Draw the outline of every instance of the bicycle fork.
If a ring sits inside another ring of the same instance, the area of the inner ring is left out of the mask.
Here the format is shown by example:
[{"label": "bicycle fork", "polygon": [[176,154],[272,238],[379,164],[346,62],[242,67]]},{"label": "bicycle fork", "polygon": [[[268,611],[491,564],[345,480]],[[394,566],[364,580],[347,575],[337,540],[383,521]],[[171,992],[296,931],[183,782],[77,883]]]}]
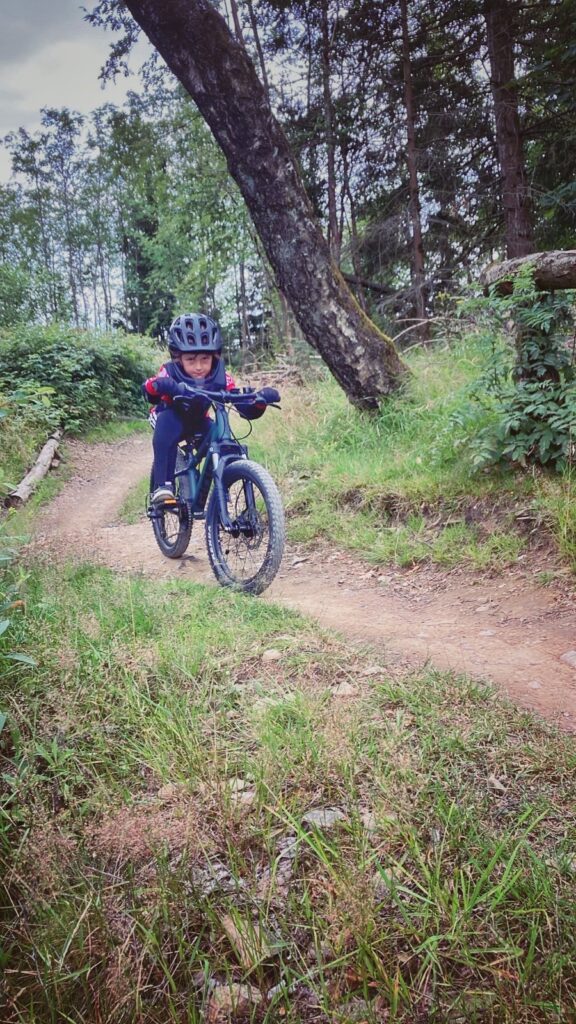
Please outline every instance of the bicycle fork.
[{"label": "bicycle fork", "polygon": [[251,521],[255,507],[254,492],[252,482],[246,479],[242,480],[245,499],[245,506],[248,513],[248,522],[244,516],[231,520],[228,511],[227,490],[223,482],[223,476],[228,464],[232,461],[237,461],[237,457],[233,459],[221,459],[215,452],[212,456],[213,463],[214,483],[218,504],[220,521],[225,532],[235,535],[240,533],[253,534],[253,527]]}]

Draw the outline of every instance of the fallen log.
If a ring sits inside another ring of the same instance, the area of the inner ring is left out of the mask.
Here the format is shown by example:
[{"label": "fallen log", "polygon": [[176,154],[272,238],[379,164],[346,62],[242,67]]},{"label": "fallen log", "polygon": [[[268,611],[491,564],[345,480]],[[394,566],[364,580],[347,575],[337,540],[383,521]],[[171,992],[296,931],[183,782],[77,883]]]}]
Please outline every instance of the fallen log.
[{"label": "fallen log", "polygon": [[527,265],[532,265],[534,273],[534,281],[536,288],[545,291],[576,288],[576,250],[566,250],[562,251],[541,252],[490,265],[483,270],[480,276],[480,282],[486,295],[494,284],[498,295],[508,295],[513,292],[515,275]]},{"label": "fallen log", "polygon": [[15,489],[8,494],[4,500],[5,507],[18,507],[26,502],[41,479],[46,475],[50,468],[61,439],[63,433],[62,429],[57,429],[49,438],[42,448],[34,465]]}]

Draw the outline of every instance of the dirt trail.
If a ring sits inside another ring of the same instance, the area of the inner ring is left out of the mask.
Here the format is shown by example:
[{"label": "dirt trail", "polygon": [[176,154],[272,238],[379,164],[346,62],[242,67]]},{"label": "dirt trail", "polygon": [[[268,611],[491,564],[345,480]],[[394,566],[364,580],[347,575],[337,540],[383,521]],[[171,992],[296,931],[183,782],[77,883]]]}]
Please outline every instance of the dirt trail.
[{"label": "dirt trail", "polygon": [[[526,570],[514,569],[502,577],[489,578],[425,568],[408,571],[371,567],[347,554],[332,549],[311,553],[288,549],[279,576],[264,597],[315,617],[322,625],[334,628],[354,641],[378,646],[400,663],[415,667],[426,663],[492,681],[520,705],[536,710],[565,728],[576,732],[576,669],[560,659],[567,652],[576,650],[576,595],[573,590],[535,586]],[[161,556],[147,521],[129,526],[118,522],[118,511],[129,492],[150,470],[150,440],[145,435],[116,444],[87,445],[70,442],[67,452],[74,474],[61,493],[39,516],[31,548],[52,558],[86,559],[122,571],[214,583],[206,555],[202,525],[196,526],[187,556],[174,562]]]}]

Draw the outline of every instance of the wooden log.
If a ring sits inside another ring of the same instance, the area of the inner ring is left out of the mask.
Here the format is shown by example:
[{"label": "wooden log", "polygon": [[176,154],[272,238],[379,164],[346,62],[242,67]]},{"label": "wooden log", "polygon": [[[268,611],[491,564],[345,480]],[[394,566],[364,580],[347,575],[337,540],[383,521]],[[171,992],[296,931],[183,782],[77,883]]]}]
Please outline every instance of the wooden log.
[{"label": "wooden log", "polygon": [[56,429],[44,445],[34,465],[14,490],[8,494],[4,500],[5,507],[18,507],[26,502],[37,485],[50,469],[63,432],[61,429]]},{"label": "wooden log", "polygon": [[546,291],[576,288],[576,250],[541,252],[495,264],[491,264],[483,270],[480,276],[480,282],[486,295],[492,286],[496,285],[497,295],[509,295],[513,291],[515,275],[528,264],[534,268],[534,280],[536,288]]}]

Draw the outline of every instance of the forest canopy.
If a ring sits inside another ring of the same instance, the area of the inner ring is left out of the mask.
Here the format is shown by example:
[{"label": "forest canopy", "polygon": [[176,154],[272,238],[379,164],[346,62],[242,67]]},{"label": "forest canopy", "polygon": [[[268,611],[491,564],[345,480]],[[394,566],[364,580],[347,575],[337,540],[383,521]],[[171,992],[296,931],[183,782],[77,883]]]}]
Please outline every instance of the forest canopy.
[{"label": "forest canopy", "polygon": [[[575,2],[535,3],[394,3],[381,6],[359,0],[292,3],[285,0],[234,1],[220,9],[251,56],[272,107],[286,132],[308,195],[328,241],[331,253],[369,317],[392,335],[441,314],[450,298],[476,277],[485,262],[530,251],[571,246],[576,216],[576,138],[573,121],[576,50],[569,45]],[[0,189],[0,323],[7,327],[21,319],[62,320],[84,327],[113,327],[160,336],[177,308],[199,306],[221,317],[233,348],[265,354],[291,344],[297,331],[283,296],[278,292],[260,242],[220,152],[191,100],[157,59],[142,70],[139,84],[122,108],[107,104],[85,117],[71,109],[43,111],[41,129],[32,133],[22,129],[5,140],[13,157],[14,180]],[[112,28],[136,30],[124,7],[106,0],[89,15],[95,21],[112,20]],[[114,58],[119,69],[127,46],[121,32],[114,37]]]}]

